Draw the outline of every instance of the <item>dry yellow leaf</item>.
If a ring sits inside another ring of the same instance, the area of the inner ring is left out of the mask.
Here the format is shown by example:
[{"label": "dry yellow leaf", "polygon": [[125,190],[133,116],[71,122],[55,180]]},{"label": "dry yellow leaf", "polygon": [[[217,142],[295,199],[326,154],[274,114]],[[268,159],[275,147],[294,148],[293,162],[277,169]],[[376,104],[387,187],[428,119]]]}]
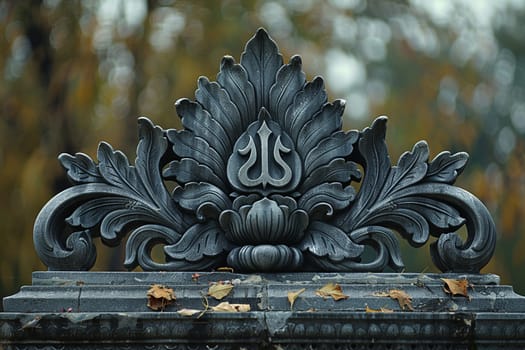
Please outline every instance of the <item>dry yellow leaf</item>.
[{"label": "dry yellow leaf", "polygon": [[220,300],[224,298],[230,293],[234,286],[232,284],[228,283],[219,282],[214,284],[213,284],[209,287],[207,295],[212,297],[216,299],[216,300]]},{"label": "dry yellow leaf", "polygon": [[340,300],[344,300],[349,298],[349,296],[344,294],[340,285],[335,283],[329,283],[316,291],[316,295],[317,295],[324,298],[331,297],[336,301]]},{"label": "dry yellow leaf", "polygon": [[375,293],[374,295],[376,296],[389,297],[393,299],[397,300],[402,310],[405,310],[405,308],[409,309],[410,311],[414,311],[414,309],[411,303],[412,301],[412,297],[402,290],[393,289],[388,292]]},{"label": "dry yellow leaf", "polygon": [[147,306],[151,309],[156,311],[163,310],[168,305],[172,303],[176,298],[173,289],[167,287],[159,284],[153,284],[147,292],[147,296],[148,300]]},{"label": "dry yellow leaf", "polygon": [[185,308],[178,310],[177,313],[183,316],[192,316],[194,315],[203,312],[200,310],[192,309],[188,309]]},{"label": "dry yellow leaf", "polygon": [[211,307],[212,310],[218,312],[247,312],[251,309],[249,304],[231,304],[228,302],[222,302],[216,306]]},{"label": "dry yellow leaf", "polygon": [[295,301],[298,297],[301,294],[307,289],[303,288],[297,291],[289,292],[287,293],[288,299],[288,300],[290,303],[290,308],[293,309],[293,306]]},{"label": "dry yellow leaf", "polygon": [[217,271],[224,272],[228,272],[233,273],[234,271],[234,269],[230,267],[219,267],[215,270]]},{"label": "dry yellow leaf", "polygon": [[458,295],[466,297],[470,299],[470,296],[468,295],[467,288],[470,287],[470,283],[465,279],[458,280],[454,279],[441,278],[441,279],[444,283],[444,287],[443,288],[445,292],[454,296]]},{"label": "dry yellow leaf", "polygon": [[365,308],[365,312],[370,313],[390,313],[394,312],[392,309],[386,308],[381,307],[380,309],[373,309],[366,305]]}]

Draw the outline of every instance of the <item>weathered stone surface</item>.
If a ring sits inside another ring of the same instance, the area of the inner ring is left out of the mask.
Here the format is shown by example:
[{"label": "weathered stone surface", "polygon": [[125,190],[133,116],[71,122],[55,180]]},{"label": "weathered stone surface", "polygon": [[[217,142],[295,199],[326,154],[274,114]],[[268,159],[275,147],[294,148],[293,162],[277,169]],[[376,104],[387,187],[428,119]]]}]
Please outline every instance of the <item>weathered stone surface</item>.
[{"label": "weathered stone surface", "polygon": [[[190,272],[149,273],[145,272],[34,272],[32,285],[23,287],[18,294],[4,299],[5,313],[0,314],[0,337],[6,349],[59,349],[101,349],[105,348],[140,349],[262,348],[399,349],[403,348],[424,349],[468,348],[525,347],[525,298],[514,293],[511,287],[499,285],[499,277],[495,275],[364,273],[345,274],[335,273],[263,274],[248,275],[222,272],[200,272],[198,279]],[[251,312],[233,313],[207,311],[200,316],[183,316],[176,312],[184,308],[204,310],[203,301],[210,284],[218,281],[234,283],[232,293],[220,301],[207,297],[208,306],[214,306],[223,301],[250,305]],[[173,289],[177,299],[162,312],[148,310],[146,294],[152,284],[161,284]],[[451,296],[445,292],[441,278],[466,279],[471,284],[467,296]],[[314,292],[328,283],[338,283],[349,299],[337,301],[319,296]],[[396,300],[380,295],[393,289],[402,290],[410,296],[413,311],[402,309]],[[304,288],[291,309],[287,293]],[[366,312],[367,307],[375,311],[383,308],[383,312]]]}]

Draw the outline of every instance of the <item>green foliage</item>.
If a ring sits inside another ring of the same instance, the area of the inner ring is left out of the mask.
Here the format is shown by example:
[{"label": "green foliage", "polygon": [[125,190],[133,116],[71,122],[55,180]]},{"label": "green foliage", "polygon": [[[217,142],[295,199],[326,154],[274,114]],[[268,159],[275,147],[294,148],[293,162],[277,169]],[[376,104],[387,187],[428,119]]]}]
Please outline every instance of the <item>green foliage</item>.
[{"label": "green foliage", "polygon": [[[30,283],[30,271],[44,269],[32,248],[32,222],[48,198],[69,185],[55,157],[62,152],[85,152],[93,157],[99,140],[106,140],[132,158],[137,141],[137,116],[145,115],[164,127],[181,127],[172,104],[179,97],[193,97],[200,74],[215,79],[221,57],[227,54],[239,59],[244,44],[259,26],[264,26],[278,42],[286,61],[296,52],[302,56],[308,80],[317,73],[325,76],[331,99],[346,98],[345,128],[361,129],[382,113],[389,115],[388,143],[394,159],[420,139],[427,139],[434,156],[441,150],[466,151],[471,154],[471,160],[458,184],[478,196],[494,215],[500,234],[495,258],[484,271],[501,274],[504,283],[512,283],[518,291],[525,292],[525,279],[519,268],[525,265],[525,203],[525,77],[525,45],[521,33],[525,7],[506,1],[493,2],[487,13],[472,7],[478,2],[451,2],[452,8],[432,8],[431,2],[415,1],[406,4],[395,1],[250,1],[115,1],[98,2],[64,1],[0,1],[0,63],[2,79],[0,86],[0,190],[3,195],[0,205],[0,295],[13,294],[20,285]],[[96,269],[121,268],[123,259],[120,250],[101,247]],[[424,248],[405,255],[410,271],[421,271],[432,265]]]}]

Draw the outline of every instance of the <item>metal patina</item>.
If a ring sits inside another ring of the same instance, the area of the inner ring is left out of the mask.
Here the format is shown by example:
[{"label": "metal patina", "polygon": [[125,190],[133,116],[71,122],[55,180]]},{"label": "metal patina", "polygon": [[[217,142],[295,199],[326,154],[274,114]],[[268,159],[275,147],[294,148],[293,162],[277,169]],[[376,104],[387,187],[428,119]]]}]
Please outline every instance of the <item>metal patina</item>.
[{"label": "metal patina", "polygon": [[[139,118],[139,139],[134,166],[123,153],[102,142],[95,161],[85,154],[63,154],[58,157],[74,185],[50,199],[37,217],[34,228],[35,251],[51,271],[33,273],[33,285],[24,287],[19,294],[3,299],[6,312],[0,316],[0,334],[7,348],[99,348],[105,344],[113,348],[289,348],[394,349],[401,348],[424,349],[525,346],[525,299],[499,283],[498,276],[478,274],[493,256],[497,233],[490,213],[477,197],[453,184],[468,161],[468,154],[443,151],[430,160],[428,144],[421,140],[392,166],[385,141],[387,117],[379,117],[365,130],[342,131],[343,100],[328,101],[322,77],[307,81],[298,55],[285,64],[275,43],[262,28],[248,42],[238,64],[229,56],[224,57],[215,83],[201,76],[194,100],[181,99],[175,104],[184,129],[164,129],[145,118]],[[198,308],[207,283],[230,281],[236,288],[229,301],[249,304],[252,311],[235,314],[205,313],[197,317],[184,317],[176,312],[183,308]],[[71,272],[90,270],[96,259],[94,240],[98,238],[109,247],[125,242],[125,266],[130,269],[139,267],[148,272],[111,273]],[[446,274],[405,274],[398,241],[400,237],[416,248],[425,245],[431,236],[436,238],[429,248],[434,265]],[[146,308],[146,289],[155,282],[173,287],[178,301],[159,314]],[[328,301],[314,295],[325,283],[336,283],[350,294],[346,300]],[[444,289],[443,279],[465,281],[470,294],[457,296]],[[393,290],[402,291],[411,297],[410,308],[384,296]],[[291,306],[287,294],[302,287],[305,294]],[[155,245],[163,245],[164,259],[154,260],[151,252]],[[465,225],[468,237],[464,240],[455,232]],[[235,273],[210,272],[228,265]],[[177,184],[171,194],[167,189],[167,181]]]}]

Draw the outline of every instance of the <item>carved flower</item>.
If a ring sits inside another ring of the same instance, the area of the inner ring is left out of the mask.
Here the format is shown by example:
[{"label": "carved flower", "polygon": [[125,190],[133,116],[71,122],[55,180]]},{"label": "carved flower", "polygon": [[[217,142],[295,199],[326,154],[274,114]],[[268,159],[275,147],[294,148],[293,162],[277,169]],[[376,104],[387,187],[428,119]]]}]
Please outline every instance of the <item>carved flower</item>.
[{"label": "carved flower", "polygon": [[260,200],[258,196],[250,196],[246,197],[241,197],[234,201],[232,210],[226,210],[222,212],[219,218],[220,226],[225,230],[227,238],[231,241],[240,245],[277,244],[293,244],[301,241],[304,236],[304,231],[308,225],[308,215],[304,210],[298,209],[295,200],[289,197],[275,196],[271,199],[264,197]]}]

